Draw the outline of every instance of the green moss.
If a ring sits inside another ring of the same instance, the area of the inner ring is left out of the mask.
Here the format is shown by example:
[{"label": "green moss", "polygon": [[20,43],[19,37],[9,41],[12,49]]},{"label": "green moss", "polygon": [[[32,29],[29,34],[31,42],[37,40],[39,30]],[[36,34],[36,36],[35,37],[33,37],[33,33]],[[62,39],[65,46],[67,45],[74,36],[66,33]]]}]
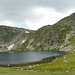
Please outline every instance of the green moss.
[{"label": "green moss", "polygon": [[1,45],[0,48],[3,48]]},{"label": "green moss", "polygon": [[33,45],[33,41],[32,43],[29,44],[32,45]]}]

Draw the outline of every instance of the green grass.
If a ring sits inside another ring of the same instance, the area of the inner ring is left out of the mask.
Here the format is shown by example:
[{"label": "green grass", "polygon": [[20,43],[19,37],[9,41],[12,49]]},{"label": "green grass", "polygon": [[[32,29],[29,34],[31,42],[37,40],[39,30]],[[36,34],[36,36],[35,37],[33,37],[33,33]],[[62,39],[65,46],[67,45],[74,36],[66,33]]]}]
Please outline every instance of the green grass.
[{"label": "green grass", "polygon": [[61,57],[57,59],[53,62],[51,63],[39,64],[33,65],[35,64],[30,65],[33,67],[26,66],[22,67],[11,67],[7,68],[3,67],[0,67],[0,75],[75,75],[75,59],[74,61],[75,57],[75,53],[67,56],[66,57],[64,60],[62,57]]}]

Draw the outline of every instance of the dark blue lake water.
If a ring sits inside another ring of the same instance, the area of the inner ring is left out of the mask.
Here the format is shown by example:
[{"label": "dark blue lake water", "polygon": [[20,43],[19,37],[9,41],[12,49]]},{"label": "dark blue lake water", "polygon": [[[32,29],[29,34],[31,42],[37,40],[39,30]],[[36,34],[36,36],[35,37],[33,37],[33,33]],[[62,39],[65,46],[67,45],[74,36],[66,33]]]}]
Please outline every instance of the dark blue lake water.
[{"label": "dark blue lake water", "polygon": [[44,59],[52,57],[59,57],[67,54],[65,53],[67,52],[57,51],[27,51],[23,52],[0,52],[0,65],[14,64],[21,64],[35,62],[42,61]]}]

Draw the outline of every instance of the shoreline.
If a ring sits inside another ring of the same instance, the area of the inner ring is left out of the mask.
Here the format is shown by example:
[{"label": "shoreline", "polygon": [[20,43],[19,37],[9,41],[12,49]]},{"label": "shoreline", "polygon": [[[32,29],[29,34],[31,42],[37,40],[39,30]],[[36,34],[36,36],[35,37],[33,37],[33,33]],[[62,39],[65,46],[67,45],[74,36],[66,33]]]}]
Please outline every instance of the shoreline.
[{"label": "shoreline", "polygon": [[40,61],[34,62],[25,63],[19,64],[5,64],[6,65],[2,64],[2,66],[0,63],[0,67],[8,67],[8,66],[9,65],[9,67],[21,67],[26,66],[38,64],[49,63],[53,62],[56,58],[59,58],[57,57],[49,57],[51,58],[46,58]]}]

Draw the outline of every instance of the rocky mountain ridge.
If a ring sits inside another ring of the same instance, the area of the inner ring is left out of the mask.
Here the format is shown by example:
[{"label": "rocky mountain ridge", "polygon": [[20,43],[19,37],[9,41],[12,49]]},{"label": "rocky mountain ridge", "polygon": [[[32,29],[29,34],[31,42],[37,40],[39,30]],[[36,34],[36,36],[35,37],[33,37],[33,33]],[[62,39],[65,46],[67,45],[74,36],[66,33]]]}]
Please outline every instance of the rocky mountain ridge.
[{"label": "rocky mountain ridge", "polygon": [[53,25],[48,25],[41,28],[34,32],[35,33],[30,34],[30,36],[28,40],[23,44],[21,48],[19,48],[20,51],[20,49],[24,51],[25,50],[30,50],[28,51],[32,50],[33,52],[33,50],[37,51],[40,50],[38,51],[42,50],[46,50],[44,51],[49,50],[49,51],[52,50],[56,50],[67,51],[71,51],[75,50],[75,13],[74,13],[69,16],[64,18],[55,24]]},{"label": "rocky mountain ridge", "polygon": [[49,50],[47,51],[53,50],[68,51],[75,51],[75,13],[71,14],[71,15],[64,18],[57,22],[56,24],[52,25],[48,25],[41,28],[36,31],[33,31],[20,28],[14,28],[5,26],[4,25],[5,29],[3,27],[3,30],[1,25],[0,28],[0,51],[6,51],[10,50],[15,51],[45,51]]}]

